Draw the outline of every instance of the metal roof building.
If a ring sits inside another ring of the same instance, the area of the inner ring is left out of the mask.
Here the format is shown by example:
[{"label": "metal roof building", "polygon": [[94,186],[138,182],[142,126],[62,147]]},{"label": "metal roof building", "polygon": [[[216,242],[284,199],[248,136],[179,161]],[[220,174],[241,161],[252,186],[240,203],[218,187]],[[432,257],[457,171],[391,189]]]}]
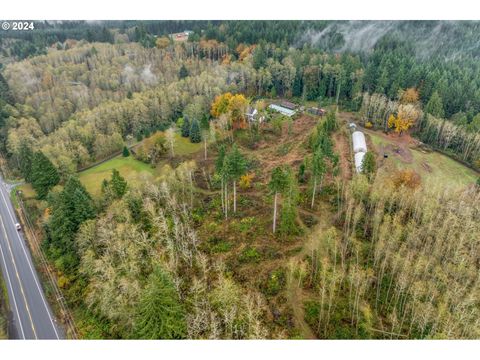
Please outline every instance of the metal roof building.
[{"label": "metal roof building", "polygon": [[363,153],[367,152],[367,147],[364,134],[360,131],[356,131],[352,133],[353,149],[354,153],[365,152]]},{"label": "metal roof building", "polygon": [[270,106],[269,104],[269,108],[279,112],[284,115],[291,117],[292,116],[297,112],[294,110],[289,109],[275,104],[271,104]]},{"label": "metal roof building", "polygon": [[364,152],[359,152],[354,154],[354,159],[356,171],[358,173],[362,172],[363,168],[363,161],[366,153]]}]

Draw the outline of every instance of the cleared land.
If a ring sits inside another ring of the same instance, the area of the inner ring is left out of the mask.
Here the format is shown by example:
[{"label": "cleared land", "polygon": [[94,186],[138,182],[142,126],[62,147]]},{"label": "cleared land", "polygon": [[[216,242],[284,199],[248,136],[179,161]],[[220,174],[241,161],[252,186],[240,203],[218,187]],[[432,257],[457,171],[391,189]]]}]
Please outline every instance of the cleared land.
[{"label": "cleared land", "polygon": [[[370,130],[365,130],[374,146],[379,158],[379,171],[390,171],[396,167],[404,169],[412,169],[420,175],[424,186],[438,186],[444,188],[460,188],[474,183],[479,175],[475,171],[452,159],[442,154],[435,151],[431,151],[418,147],[415,141],[407,136],[388,135]],[[389,158],[383,158],[383,154],[387,154]]]},{"label": "cleared land", "polygon": [[[102,181],[110,178],[113,169],[117,169],[124,178],[131,184],[143,182],[148,179],[152,180],[161,176],[164,170],[164,166],[170,157],[170,150],[167,144],[167,151],[164,156],[165,160],[159,162],[155,168],[150,165],[135,159],[132,155],[128,157],[119,156],[93,167],[79,173],[80,180],[91,194],[95,196],[100,194]],[[176,132],[174,148],[175,158],[184,156],[198,152],[203,148],[203,143],[191,143],[189,138],[183,138]]]},{"label": "cleared land", "polygon": [[150,178],[154,178],[156,174],[156,170],[149,165],[137,160],[131,156],[126,157],[119,156],[96,166],[79,173],[79,178],[88,191],[93,195],[97,195],[100,194],[102,181],[110,178],[113,169],[117,169],[122,176],[130,183],[135,183]]}]

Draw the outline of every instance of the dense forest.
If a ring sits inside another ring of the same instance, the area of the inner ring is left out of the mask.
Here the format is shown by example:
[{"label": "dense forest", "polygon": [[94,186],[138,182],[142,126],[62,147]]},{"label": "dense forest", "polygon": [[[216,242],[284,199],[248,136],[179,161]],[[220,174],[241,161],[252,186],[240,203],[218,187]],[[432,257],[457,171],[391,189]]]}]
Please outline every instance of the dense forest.
[{"label": "dense forest", "polygon": [[[212,339],[289,338],[479,338],[478,266],[480,182],[453,191],[425,186],[414,174],[400,168],[388,175],[379,171],[381,156],[369,150],[361,174],[351,175],[351,164],[345,157],[352,149],[340,146],[347,137],[347,123],[339,113],[351,114],[363,128],[398,137],[413,137],[430,151],[438,150],[474,170],[480,170],[480,101],[479,22],[190,21],[39,22],[35,33],[2,32],[0,39],[0,150],[10,178],[30,183],[34,194],[24,200],[42,238],[42,248],[56,272],[58,285],[66,297],[83,338]],[[132,161],[157,175],[133,180],[115,169],[98,181],[96,194],[81,177],[82,171],[112,158]],[[302,115],[293,119],[275,114],[266,104],[287,99],[304,107],[327,108],[327,116]],[[249,107],[254,107],[264,122],[253,123],[245,119]],[[190,30],[187,41],[176,41],[168,34]],[[302,245],[311,238],[318,241],[308,248]]]}]

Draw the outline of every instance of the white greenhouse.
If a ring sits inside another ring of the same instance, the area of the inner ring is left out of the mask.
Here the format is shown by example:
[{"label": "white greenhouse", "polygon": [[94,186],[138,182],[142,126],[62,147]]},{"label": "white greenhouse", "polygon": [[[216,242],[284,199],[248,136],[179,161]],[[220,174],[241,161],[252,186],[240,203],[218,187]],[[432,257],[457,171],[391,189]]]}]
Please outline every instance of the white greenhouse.
[{"label": "white greenhouse", "polygon": [[367,147],[364,134],[360,131],[356,131],[352,133],[353,146],[353,150],[355,154],[361,152],[367,152]]},{"label": "white greenhouse", "polygon": [[362,172],[363,168],[363,161],[365,156],[365,152],[359,152],[354,155],[355,166],[357,173],[358,173]]}]

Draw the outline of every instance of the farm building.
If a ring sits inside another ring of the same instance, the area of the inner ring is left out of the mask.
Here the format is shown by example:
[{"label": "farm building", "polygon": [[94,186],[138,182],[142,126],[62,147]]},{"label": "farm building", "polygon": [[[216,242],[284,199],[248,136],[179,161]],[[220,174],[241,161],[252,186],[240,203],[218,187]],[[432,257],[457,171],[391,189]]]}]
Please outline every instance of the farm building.
[{"label": "farm building", "polygon": [[359,152],[354,154],[354,159],[356,171],[358,173],[362,172],[363,168],[363,161],[365,156],[365,152]]},{"label": "farm building", "polygon": [[296,112],[295,110],[289,109],[280,105],[272,104],[268,106],[271,109],[281,113],[282,114],[289,117],[293,116]]},{"label": "farm building", "polygon": [[193,31],[187,30],[184,31],[179,33],[174,33],[169,35],[172,39],[174,41],[180,42],[187,41],[189,36],[193,33]]},{"label": "farm building", "polygon": [[297,106],[297,105],[288,101],[285,100],[281,102],[280,106],[281,106],[288,109],[293,110],[295,110]]},{"label": "farm building", "polygon": [[367,147],[364,134],[360,131],[356,131],[352,133],[353,149],[354,153],[365,152],[363,153],[367,152]]},{"label": "farm building", "polygon": [[307,112],[310,114],[318,116],[324,116],[326,114],[326,110],[322,108],[310,107],[312,108],[308,108]]}]

